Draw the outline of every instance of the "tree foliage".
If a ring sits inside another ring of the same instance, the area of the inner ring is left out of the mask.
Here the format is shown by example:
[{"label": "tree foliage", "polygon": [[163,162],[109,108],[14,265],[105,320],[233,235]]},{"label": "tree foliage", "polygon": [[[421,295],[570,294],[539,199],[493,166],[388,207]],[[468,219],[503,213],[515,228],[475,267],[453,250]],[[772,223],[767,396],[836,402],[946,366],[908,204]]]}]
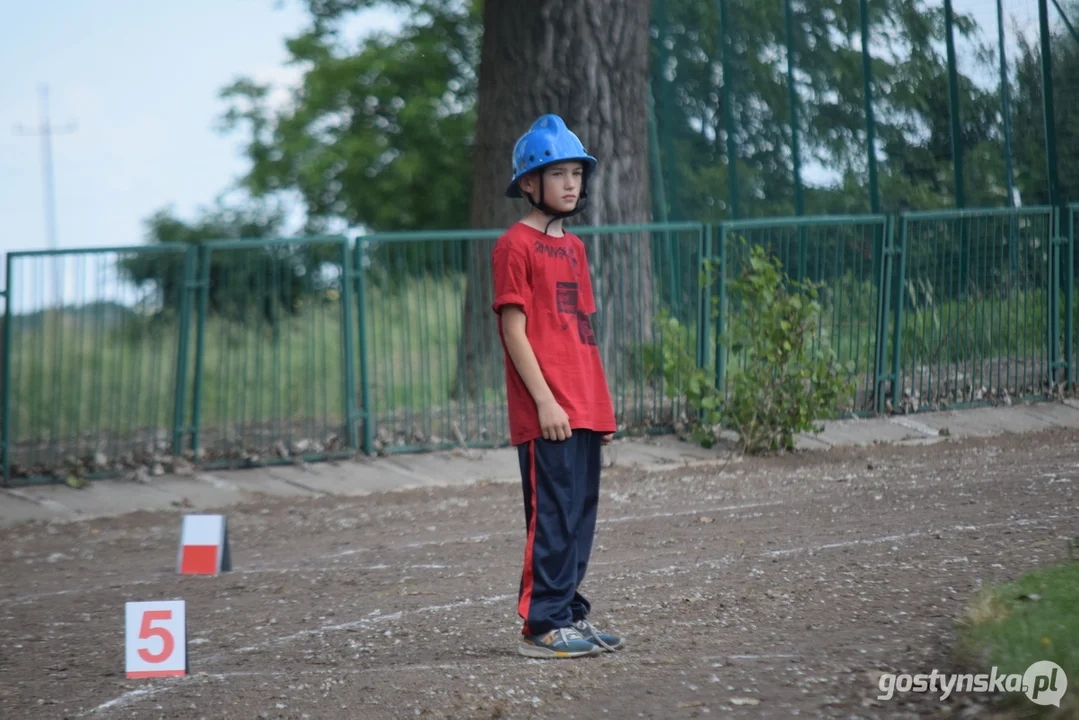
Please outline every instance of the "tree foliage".
[{"label": "tree foliage", "polygon": [[[1048,159],[1046,151],[1046,126],[1043,108],[1043,89],[1040,44],[1020,38],[1013,92],[1013,139],[1016,181],[1025,205],[1046,204],[1050,202],[1048,186]],[[1058,171],[1060,179],[1060,196],[1063,201],[1079,202],[1079,155],[1074,150],[1079,147],[1079,42],[1065,30],[1053,35],[1051,43],[1055,114]],[[1066,6],[1074,26],[1079,27],[1079,1]]]},{"label": "tree foliage", "polygon": [[[320,289],[314,270],[322,264],[336,260],[318,246],[285,244],[239,250],[222,250],[212,253],[209,274],[208,311],[238,320],[249,320],[249,313],[253,308],[273,323],[281,312],[297,312],[306,297]],[[146,221],[148,242],[155,245],[180,243],[197,247],[212,241],[277,237],[283,222],[283,213],[280,208],[264,203],[244,203],[234,208],[219,201],[214,207],[202,210],[197,220],[189,223],[177,217],[171,209],[160,210]],[[119,266],[120,274],[142,290],[155,293],[164,312],[174,312],[185,289],[184,257],[180,254],[135,253],[120,259]]]},{"label": "tree foliage", "polygon": [[308,230],[319,231],[331,220],[375,231],[465,227],[469,213],[470,144],[474,118],[480,25],[478,13],[471,3],[430,0],[385,2],[409,13],[398,34],[373,33],[353,47],[346,41],[340,26],[349,13],[375,4],[358,0],[309,0],[312,26],[287,42],[290,64],[303,68],[302,80],[287,104],[277,108],[270,105],[271,88],[242,77],[221,92],[229,107],[223,118],[223,129],[245,132],[250,169],[242,184],[254,195],[262,196],[285,190],[299,191],[308,214]]},{"label": "tree foliage", "polygon": [[[666,1],[666,17],[654,17],[653,80],[671,210],[680,219],[722,219],[728,216],[729,178],[723,107],[723,83],[730,82],[740,188],[739,197],[743,216],[789,215],[794,213],[791,108],[787,86],[783,1],[730,2],[728,29],[731,35],[730,78],[724,78],[717,4],[710,0]],[[923,0],[884,0],[869,3],[874,106],[883,209],[930,208],[951,204],[951,149],[946,62],[943,56],[944,15]],[[835,171],[839,184],[807,192],[807,213],[867,211],[868,207],[865,96],[858,3],[830,0],[795,5],[793,27],[801,156],[803,169],[814,165]],[[995,113],[999,105],[996,94],[960,76],[963,145],[980,157],[998,129]],[[979,62],[990,62],[974,21],[958,15],[955,31],[979,49]],[[973,204],[998,203],[1002,196],[974,191]],[[991,157],[992,166],[979,169],[1003,180],[1003,163]]]},{"label": "tree foliage", "polygon": [[[250,167],[240,183],[257,204],[285,193],[301,199],[308,233],[336,227],[375,231],[463,228],[474,224],[473,193],[489,194],[474,185],[476,148],[492,138],[475,139],[483,7],[479,0],[303,0],[311,22],[287,42],[289,64],[302,70],[299,81],[283,102],[272,86],[241,77],[224,89],[223,129],[242,138]],[[943,15],[938,4],[923,0],[871,0],[870,30],[882,210],[947,208],[953,201],[952,150]],[[713,221],[728,217],[728,173],[719,20],[716,0],[667,0],[651,18],[651,91],[655,99],[664,189],[672,219]],[[828,168],[836,183],[806,189],[806,212],[863,212],[869,209],[859,3],[837,0],[793,4],[802,167]],[[795,211],[783,1],[729,0],[732,104],[743,216],[789,215]],[[999,87],[959,74],[959,102],[969,205],[1003,205],[1006,189]],[[1025,205],[1048,201],[1039,46],[1022,41],[1018,55],[1010,58],[1015,178]],[[1079,44],[1064,33],[1055,39],[1054,60],[1062,196],[1079,200],[1079,162],[1075,156],[1079,111]],[[151,239],[211,228],[220,237],[266,231],[243,217],[211,212],[188,223],[168,214],[151,219]],[[995,28],[978,28],[970,17],[959,15],[955,27],[967,53],[963,64],[996,78]],[[352,41],[347,30],[357,13],[376,6],[388,8],[404,17],[400,33],[373,33]],[[396,257],[393,272],[425,272],[434,268],[432,248],[416,245]],[[377,248],[370,263],[389,265]],[[454,257],[467,257],[466,248],[456,247]]]}]

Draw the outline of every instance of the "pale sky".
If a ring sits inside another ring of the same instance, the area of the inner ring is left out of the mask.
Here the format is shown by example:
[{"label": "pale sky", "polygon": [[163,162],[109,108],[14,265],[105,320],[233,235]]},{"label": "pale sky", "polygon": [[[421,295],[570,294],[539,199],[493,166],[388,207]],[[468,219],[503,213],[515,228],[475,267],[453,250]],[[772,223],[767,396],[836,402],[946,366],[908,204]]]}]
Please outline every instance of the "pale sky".
[{"label": "pale sky", "polygon": [[[17,136],[15,125],[39,126],[39,86],[49,83],[53,125],[77,122],[76,132],[53,138],[58,240],[60,248],[142,244],[145,218],[169,204],[188,219],[200,205],[207,205],[246,171],[241,153],[242,135],[222,136],[213,127],[225,107],[217,92],[238,76],[247,75],[259,80],[294,81],[299,72],[282,66],[287,56],[283,41],[307,27],[307,17],[299,0],[287,0],[277,9],[274,0],[50,0],[46,2],[6,2],[0,30],[0,253],[46,248],[40,138]],[[399,21],[387,12],[371,11],[349,25],[350,36],[368,29],[394,29]]]},{"label": "pale sky", "polygon": [[[299,0],[286,0],[279,9],[272,0],[52,0],[48,2],[7,2],[0,34],[0,252],[46,248],[40,138],[15,135],[16,124],[35,127],[39,124],[39,86],[50,85],[52,120],[58,127],[76,121],[76,132],[55,137],[53,145],[59,247],[131,245],[144,242],[144,220],[155,211],[171,204],[184,218],[192,218],[200,205],[207,205],[245,172],[241,136],[222,136],[213,127],[226,105],[217,98],[218,91],[239,75],[288,83],[296,80],[297,70],[284,67],[284,40],[305,28],[308,21]],[[995,33],[995,0],[954,0],[957,12],[973,12],[987,33]],[[359,36],[367,29],[394,29],[400,20],[386,11],[369,11],[350,25],[349,35]],[[1028,27],[1036,27],[1036,4],[1031,0],[1005,0],[1006,12],[1019,14]]]}]

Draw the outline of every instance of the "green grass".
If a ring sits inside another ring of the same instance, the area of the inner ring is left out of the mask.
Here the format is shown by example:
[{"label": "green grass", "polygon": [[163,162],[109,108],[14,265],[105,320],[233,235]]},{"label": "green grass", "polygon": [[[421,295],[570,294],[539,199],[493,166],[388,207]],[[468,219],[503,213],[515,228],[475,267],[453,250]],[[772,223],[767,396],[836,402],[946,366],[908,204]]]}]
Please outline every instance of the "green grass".
[{"label": "green grass", "polygon": [[125,432],[134,429],[136,422],[155,427],[171,416],[173,386],[167,380],[176,362],[176,326],[151,323],[147,317],[134,313],[107,319],[102,315],[51,312],[36,316],[33,322],[24,324],[19,316],[13,319],[11,353],[11,403],[13,439],[17,441],[62,436],[77,431]]},{"label": "green grass", "polygon": [[958,624],[960,635],[960,658],[964,665],[976,665],[979,672],[987,672],[995,665],[1000,673],[1023,673],[1034,661],[1051,660],[1063,669],[1068,679],[1068,687],[1062,699],[1061,708],[1035,705],[1022,694],[1007,697],[1006,702],[1026,718],[1030,712],[1040,717],[1079,717],[1079,602],[1079,560],[1031,571],[1012,582],[982,589]]},{"label": "green grass", "polygon": [[[147,430],[155,437],[171,441],[180,331],[178,321],[136,312],[111,313],[69,311],[14,318],[12,322],[11,395],[13,441],[24,446],[23,462],[46,459],[49,443],[66,437],[65,453],[88,454],[100,449],[108,455],[127,450],[116,438]],[[200,421],[204,429],[230,427],[226,439],[258,431],[313,438],[339,430],[345,414],[344,345],[341,302],[335,294],[307,303],[295,315],[281,315],[275,325],[254,311],[241,322],[210,313],[204,331]],[[464,291],[464,278],[420,279],[390,288],[372,288],[367,301],[370,390],[376,412],[417,411],[447,403],[456,369]],[[194,424],[196,322],[193,315],[189,330],[184,425]],[[359,335],[353,343],[356,391],[360,392]]]},{"label": "green grass", "polygon": [[463,275],[448,275],[440,278],[420,278],[382,290],[372,289],[368,307],[367,341],[370,352],[370,376],[371,390],[379,410],[387,411],[399,408],[419,409],[446,403],[449,399],[457,367],[458,342],[461,335],[463,305],[466,283]]}]

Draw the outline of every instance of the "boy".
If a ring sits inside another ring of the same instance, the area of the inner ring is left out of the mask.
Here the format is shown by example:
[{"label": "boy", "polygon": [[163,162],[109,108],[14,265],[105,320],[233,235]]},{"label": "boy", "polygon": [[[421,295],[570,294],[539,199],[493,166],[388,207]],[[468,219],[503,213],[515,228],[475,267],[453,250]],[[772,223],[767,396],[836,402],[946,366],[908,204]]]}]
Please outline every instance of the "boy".
[{"label": "boy", "polygon": [[587,619],[591,603],[579,592],[593,544],[599,495],[601,445],[609,443],[616,429],[609,391],[589,316],[596,310],[584,245],[579,238],[562,230],[562,220],[585,209],[588,181],[597,163],[557,115],[544,115],[518,140],[513,153],[513,176],[506,195],[527,198],[534,207],[500,237],[493,250],[494,311],[499,314],[499,331],[504,351],[511,442],[519,449],[527,533],[524,567],[519,589],[518,613],[525,620],[518,652],[529,658],[570,658],[596,655],[623,647],[622,638],[599,632]]}]

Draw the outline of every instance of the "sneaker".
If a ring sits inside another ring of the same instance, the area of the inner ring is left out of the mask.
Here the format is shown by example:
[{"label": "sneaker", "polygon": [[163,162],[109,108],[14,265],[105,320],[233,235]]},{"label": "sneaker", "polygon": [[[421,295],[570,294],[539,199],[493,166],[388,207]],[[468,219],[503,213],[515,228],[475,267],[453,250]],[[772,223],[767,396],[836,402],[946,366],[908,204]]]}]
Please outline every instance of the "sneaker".
[{"label": "sneaker", "polygon": [[556,658],[561,659],[598,655],[604,651],[600,647],[584,639],[578,630],[570,627],[552,630],[545,634],[541,635],[524,636],[518,646],[518,653],[526,657],[546,659]]},{"label": "sneaker", "polygon": [[584,619],[573,623],[573,626],[585,640],[593,644],[601,651],[613,652],[625,646],[625,639],[618,636],[599,632],[588,620]]}]

